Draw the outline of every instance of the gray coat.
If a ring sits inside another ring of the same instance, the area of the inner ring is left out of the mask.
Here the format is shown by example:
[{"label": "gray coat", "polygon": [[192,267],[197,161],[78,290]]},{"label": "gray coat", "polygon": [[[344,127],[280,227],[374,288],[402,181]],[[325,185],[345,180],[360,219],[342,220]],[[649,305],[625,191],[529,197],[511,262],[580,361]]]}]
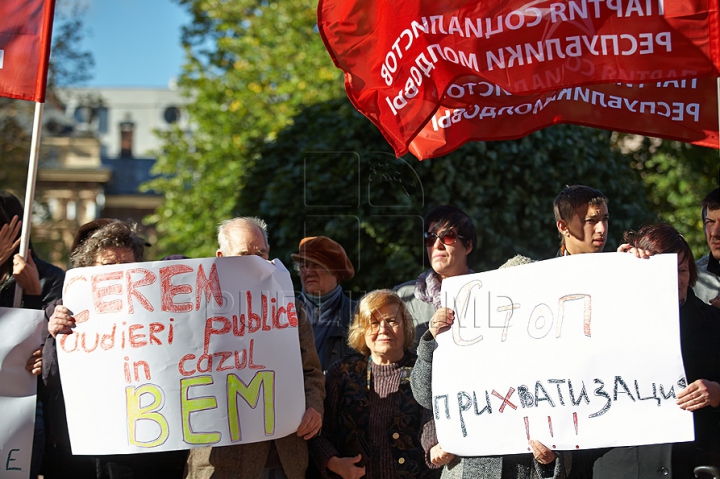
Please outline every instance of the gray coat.
[{"label": "gray coat", "polygon": [[422,301],[415,296],[415,288],[416,280],[412,280],[399,285],[394,288],[395,293],[401,298],[412,317],[414,322],[416,337],[416,344],[420,342],[420,339],[427,330],[429,322],[436,310],[433,304]]},{"label": "gray coat", "polygon": [[[569,473],[571,462],[571,452],[558,452],[556,461],[549,465],[542,465],[535,460],[531,454],[522,454],[498,456],[468,457],[457,458],[443,468],[442,479],[535,479],[542,478],[565,479]],[[411,385],[416,401],[424,407],[432,410],[433,403],[431,387],[433,355],[436,343],[430,332],[422,336],[417,349],[418,358],[411,374]]]}]

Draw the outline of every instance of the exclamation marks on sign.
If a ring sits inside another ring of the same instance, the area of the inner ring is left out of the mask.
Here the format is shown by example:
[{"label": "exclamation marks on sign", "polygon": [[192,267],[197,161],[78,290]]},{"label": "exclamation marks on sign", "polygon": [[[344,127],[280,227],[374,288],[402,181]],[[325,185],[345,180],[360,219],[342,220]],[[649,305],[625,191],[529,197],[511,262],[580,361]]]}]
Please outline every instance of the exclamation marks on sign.
[{"label": "exclamation marks on sign", "polygon": [[554,437],[553,430],[552,421],[550,416],[547,417],[549,430],[551,437]]},{"label": "exclamation marks on sign", "polygon": [[[528,441],[530,440],[529,421],[527,415],[524,419],[525,428],[526,432],[526,436]],[[550,434],[551,437],[554,437],[554,432],[553,427],[552,420],[551,416],[547,416],[547,421]],[[573,420],[575,428],[576,436],[578,432],[577,414],[573,412]],[[556,445],[553,444],[551,447],[556,450]],[[531,451],[531,448],[528,448],[528,451]],[[578,445],[575,447],[579,449]]]},{"label": "exclamation marks on sign", "polygon": [[[577,413],[574,412],[573,415],[573,420],[576,436],[578,435],[578,424]],[[579,449],[579,445],[576,445],[576,449]]]},{"label": "exclamation marks on sign", "polygon": [[[529,424],[528,417],[524,417],[524,420],[526,432],[526,436],[529,442],[530,438],[529,429]],[[531,451],[531,449],[532,448],[528,447],[528,451]]]}]

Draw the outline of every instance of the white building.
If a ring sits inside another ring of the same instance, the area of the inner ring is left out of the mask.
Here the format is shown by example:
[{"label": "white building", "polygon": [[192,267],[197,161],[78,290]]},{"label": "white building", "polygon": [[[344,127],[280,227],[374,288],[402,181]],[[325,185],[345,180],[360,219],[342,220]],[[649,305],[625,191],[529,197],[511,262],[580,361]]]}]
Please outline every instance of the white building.
[{"label": "white building", "polygon": [[[60,265],[65,265],[72,239],[79,226],[100,216],[134,220],[139,224],[160,205],[161,198],[156,192],[140,192],[138,187],[152,177],[151,170],[162,143],[155,133],[178,125],[184,130],[188,130],[188,118],[183,108],[186,101],[177,90],[157,88],[70,88],[57,92],[57,101],[48,99],[43,120],[44,127],[38,173],[38,188],[48,209],[47,214],[34,229],[33,238],[50,245],[49,259]],[[155,231],[153,225],[143,227],[145,236],[151,243],[155,243]]]},{"label": "white building", "polygon": [[176,123],[185,130],[188,125],[187,116],[181,108],[186,102],[177,89],[147,88],[72,88],[62,90],[58,94],[59,99],[65,106],[65,118],[72,122],[76,130],[91,132],[101,142],[101,157],[106,158],[135,157],[147,158],[155,156],[152,153],[160,147],[160,141],[152,131],[157,130],[165,130]]}]

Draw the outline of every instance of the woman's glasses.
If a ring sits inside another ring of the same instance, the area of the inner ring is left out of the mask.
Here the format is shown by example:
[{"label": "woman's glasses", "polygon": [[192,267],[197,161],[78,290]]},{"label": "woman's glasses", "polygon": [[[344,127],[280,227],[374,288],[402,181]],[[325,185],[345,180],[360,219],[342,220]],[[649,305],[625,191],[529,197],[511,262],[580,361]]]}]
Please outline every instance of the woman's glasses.
[{"label": "woman's glasses", "polygon": [[373,332],[379,331],[380,327],[383,322],[387,323],[387,327],[393,330],[397,330],[400,326],[400,322],[394,318],[378,320],[374,318],[371,322],[369,326],[369,330]]},{"label": "woman's glasses", "polygon": [[433,232],[425,232],[424,236],[427,247],[432,247],[438,238],[445,245],[452,245],[456,243],[458,238],[463,239],[465,238],[458,234],[453,230],[447,230],[437,234]]}]

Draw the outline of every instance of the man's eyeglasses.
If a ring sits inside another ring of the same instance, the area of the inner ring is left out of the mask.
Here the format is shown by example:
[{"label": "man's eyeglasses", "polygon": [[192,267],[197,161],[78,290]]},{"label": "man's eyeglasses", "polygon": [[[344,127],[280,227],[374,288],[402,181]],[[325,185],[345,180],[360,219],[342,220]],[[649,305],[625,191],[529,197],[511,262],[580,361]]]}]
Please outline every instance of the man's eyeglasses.
[{"label": "man's eyeglasses", "polygon": [[427,247],[433,247],[438,238],[444,245],[452,245],[456,243],[458,238],[463,239],[465,238],[458,234],[453,230],[447,230],[437,234],[433,232],[425,232],[424,236]]},{"label": "man's eyeglasses", "polygon": [[262,258],[267,260],[268,259],[269,249],[264,248],[262,249],[257,249],[253,251],[247,251],[249,250],[235,252],[237,253],[232,256],[247,256],[256,255],[262,257]]}]

